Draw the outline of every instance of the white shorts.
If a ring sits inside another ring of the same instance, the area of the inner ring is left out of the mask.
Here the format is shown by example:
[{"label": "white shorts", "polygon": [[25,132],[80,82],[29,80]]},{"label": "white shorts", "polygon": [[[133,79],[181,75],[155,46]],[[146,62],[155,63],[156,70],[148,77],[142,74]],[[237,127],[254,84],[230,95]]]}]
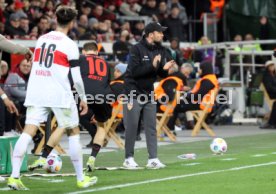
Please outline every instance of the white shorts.
[{"label": "white shorts", "polygon": [[53,112],[57,120],[59,128],[70,129],[77,127],[79,124],[79,117],[77,107],[75,103],[72,103],[70,108],[61,108],[41,107],[37,107],[31,106],[27,107],[26,119],[25,124],[29,124],[38,126],[42,123],[46,121],[49,113],[51,111]]}]

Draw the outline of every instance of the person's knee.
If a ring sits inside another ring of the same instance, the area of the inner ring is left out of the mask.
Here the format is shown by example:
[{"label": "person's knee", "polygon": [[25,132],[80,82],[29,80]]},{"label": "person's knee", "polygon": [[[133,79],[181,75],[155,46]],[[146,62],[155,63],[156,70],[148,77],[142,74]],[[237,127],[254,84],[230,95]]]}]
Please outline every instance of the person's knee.
[{"label": "person's knee", "polygon": [[67,129],[67,135],[70,136],[79,135],[80,133],[79,127],[75,127],[71,129]]},{"label": "person's knee", "polygon": [[37,131],[38,127],[38,126],[30,124],[26,124],[24,128],[24,131],[23,132],[28,134],[32,137],[34,137]]},{"label": "person's knee", "polygon": [[104,124],[102,123],[99,124],[98,122],[98,125],[97,132],[93,141],[93,143],[94,143],[98,144],[102,146],[104,142],[104,140],[106,136],[106,132],[104,128]]}]

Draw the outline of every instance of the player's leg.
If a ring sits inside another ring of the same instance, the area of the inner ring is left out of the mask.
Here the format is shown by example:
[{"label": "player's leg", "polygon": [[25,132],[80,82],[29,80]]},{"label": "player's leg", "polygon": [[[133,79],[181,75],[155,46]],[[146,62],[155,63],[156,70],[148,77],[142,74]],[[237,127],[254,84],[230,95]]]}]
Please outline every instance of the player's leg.
[{"label": "player's leg", "polygon": [[21,181],[20,178],[20,170],[25,152],[26,152],[28,144],[29,144],[32,139],[32,137],[36,134],[39,124],[47,119],[48,111],[46,108],[40,107],[28,107],[27,112],[25,125],[23,133],[21,135],[15,145],[12,158],[12,173],[9,179],[8,180],[8,186],[13,189],[16,190],[23,190],[27,189]]},{"label": "player's leg", "polygon": [[84,176],[83,171],[83,158],[81,146],[80,142],[79,127],[75,127],[75,128],[66,130],[69,137],[69,154],[75,170],[77,177],[77,186],[80,188],[85,188],[95,184],[97,181],[97,177],[95,176],[92,177]]},{"label": "player's leg", "polygon": [[92,110],[93,110],[95,119],[97,122],[97,131],[95,136],[93,140],[92,150],[91,155],[88,160],[87,163],[88,172],[89,171],[93,171],[95,168],[95,162],[97,155],[99,152],[104,143],[104,142],[106,135],[106,130],[104,129],[104,125],[107,120],[111,117],[112,111],[112,107],[108,104],[104,104],[106,103],[102,104],[95,104],[91,106]]},{"label": "player's leg", "polygon": [[[80,131],[78,126],[79,124],[79,119],[77,107],[75,103],[76,102],[72,102],[71,107],[67,109],[55,108],[52,109],[56,117],[58,124],[59,128],[64,128],[66,131],[68,136],[69,146],[69,155],[70,157],[76,173],[77,179],[77,186],[81,188],[85,188],[94,184],[97,182],[97,177],[92,177],[84,176],[83,171],[83,158],[80,140]],[[55,138],[52,142],[51,146],[53,146],[57,145],[59,139],[60,139],[62,135],[61,133],[56,135],[60,137],[52,137]],[[54,135],[53,133],[52,136]]]},{"label": "player's leg", "polygon": [[42,151],[42,155],[32,164],[28,167],[30,171],[31,170],[32,171],[36,169],[43,168],[46,163],[46,160],[49,155],[55,146],[59,143],[61,138],[65,131],[65,129],[63,128],[57,128],[51,135],[48,140],[46,145],[44,147]]},{"label": "player's leg", "polygon": [[142,108],[142,105],[139,104],[137,100],[133,99],[133,103],[124,104],[123,107],[123,111],[124,119],[123,117],[125,129],[125,160],[123,164],[124,167],[129,168],[135,168],[139,165],[135,162],[134,157],[134,150],[136,135],[137,133],[139,120]]},{"label": "player's leg", "polygon": [[156,104],[150,102],[146,104],[145,104],[143,108],[143,113],[142,117],[143,121],[143,126],[145,130],[146,140],[149,157],[147,168],[157,169],[159,168],[163,168],[166,166],[165,165],[161,163],[157,157],[157,145],[156,126]]}]

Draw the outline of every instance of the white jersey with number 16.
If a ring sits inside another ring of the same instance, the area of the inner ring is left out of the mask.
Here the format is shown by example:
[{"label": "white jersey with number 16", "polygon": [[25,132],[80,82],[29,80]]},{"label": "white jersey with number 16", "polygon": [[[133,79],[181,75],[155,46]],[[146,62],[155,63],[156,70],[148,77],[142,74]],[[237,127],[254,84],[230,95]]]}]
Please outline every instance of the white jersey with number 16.
[{"label": "white jersey with number 16", "polygon": [[29,80],[27,89],[27,93],[25,102],[25,106],[46,107],[69,108],[73,100],[73,95],[71,91],[70,83],[68,77],[70,67],[69,62],[71,60],[75,60],[79,59],[79,51],[76,43],[64,34],[60,32],[55,31],[51,31],[38,39],[34,53],[33,64],[32,69]]}]

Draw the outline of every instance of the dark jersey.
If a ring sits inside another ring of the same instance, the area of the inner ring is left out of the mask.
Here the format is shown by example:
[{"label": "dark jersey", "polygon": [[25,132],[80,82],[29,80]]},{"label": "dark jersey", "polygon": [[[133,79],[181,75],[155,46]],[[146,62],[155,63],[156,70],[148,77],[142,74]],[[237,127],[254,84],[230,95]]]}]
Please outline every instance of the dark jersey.
[{"label": "dark jersey", "polygon": [[111,93],[110,84],[110,70],[109,66],[105,60],[100,57],[96,55],[86,55],[88,56],[81,55],[79,59],[79,64],[82,78],[83,78],[84,85],[86,94],[96,95],[97,94],[103,94],[105,95]]}]

